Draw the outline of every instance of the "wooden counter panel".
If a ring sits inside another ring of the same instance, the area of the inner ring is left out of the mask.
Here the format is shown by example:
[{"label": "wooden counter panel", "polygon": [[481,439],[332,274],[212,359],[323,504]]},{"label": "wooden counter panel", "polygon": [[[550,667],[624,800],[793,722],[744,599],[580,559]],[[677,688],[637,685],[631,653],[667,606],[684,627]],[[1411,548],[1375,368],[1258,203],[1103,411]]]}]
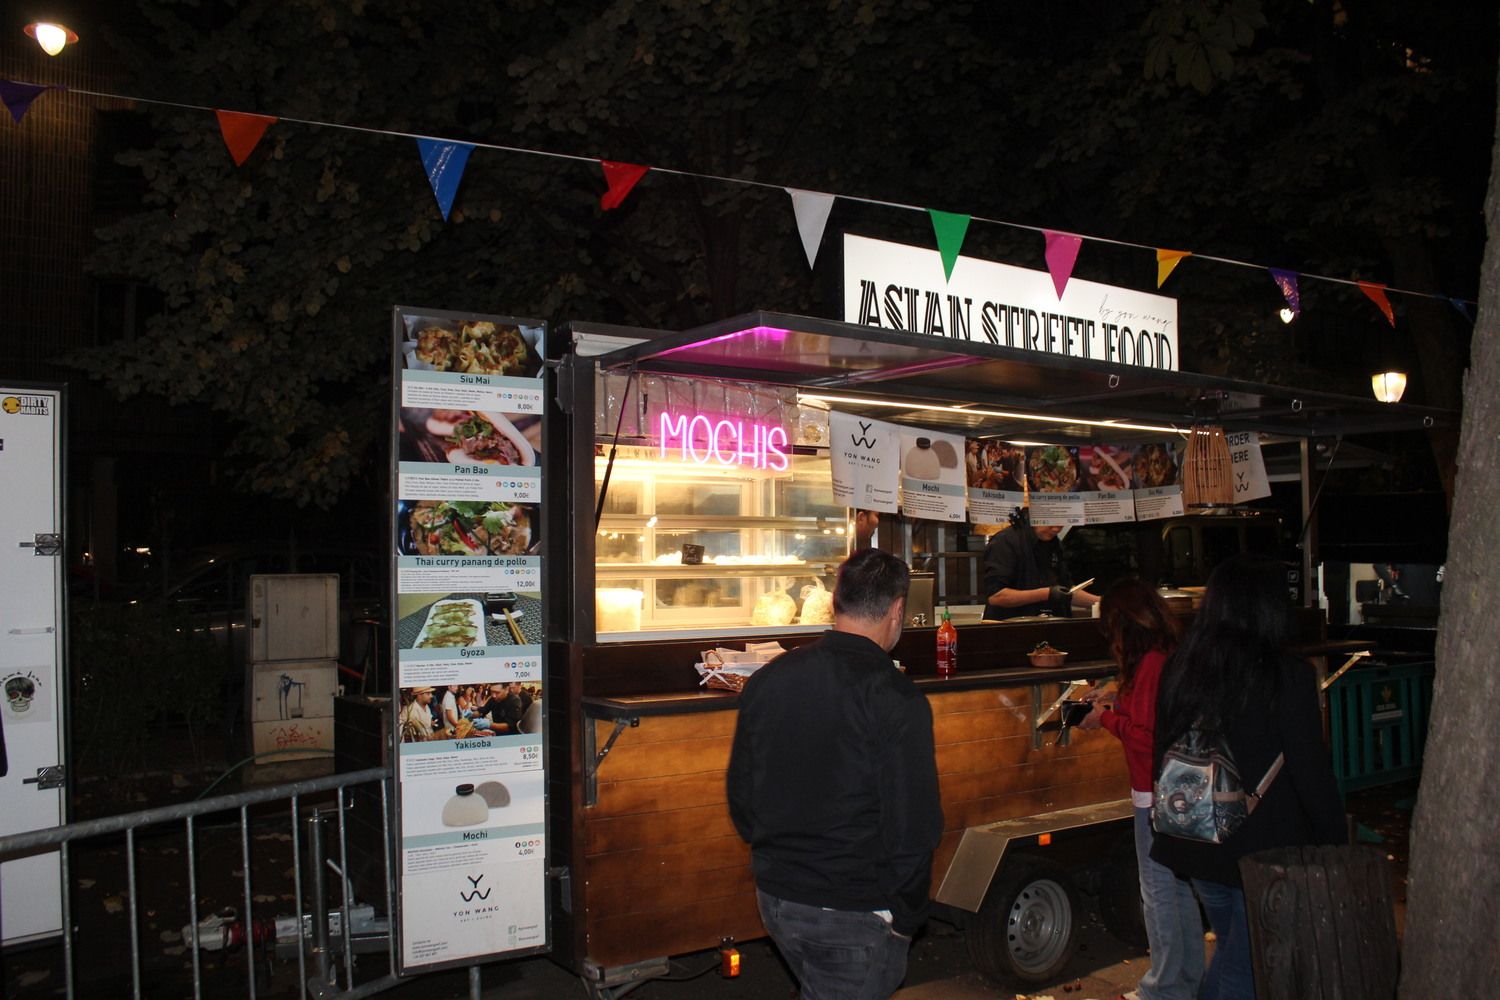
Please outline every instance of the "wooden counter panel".
[{"label": "wooden counter panel", "polygon": [[615,851],[635,849],[651,843],[679,843],[736,835],[725,802],[712,805],[655,813],[638,813],[611,818],[587,819],[585,829],[585,854],[590,857]]},{"label": "wooden counter panel", "polygon": [[759,917],[755,894],[751,891],[728,896],[699,897],[697,901],[688,905],[622,915],[591,912],[585,913],[588,957],[604,967],[626,964],[651,958],[679,955],[717,946],[723,937],[729,936],[741,941],[764,937],[766,933]]},{"label": "wooden counter panel", "polygon": [[934,712],[934,741],[939,745],[1030,734],[1030,708],[1029,697],[1025,705],[1007,706],[1000,703],[991,691],[991,704],[983,709],[958,712]]},{"label": "wooden counter panel", "polygon": [[[656,715],[641,718],[639,725],[624,729],[616,743],[616,748],[627,741],[637,744],[664,743],[695,739],[732,738],[739,713],[732,707],[720,710],[674,715]],[[614,722],[606,719],[594,719],[596,746],[602,748],[614,729]]]},{"label": "wooden counter panel", "polygon": [[696,773],[665,776],[652,776],[635,780],[599,782],[597,804],[587,808],[586,816],[589,820],[615,817],[637,813],[654,813],[727,802],[725,769],[720,768]]},{"label": "wooden counter panel", "polygon": [[605,886],[623,882],[635,882],[644,878],[671,879],[701,872],[711,872],[727,868],[749,868],[749,848],[736,834],[667,844],[651,844],[632,849],[594,856],[589,859],[588,887]]},{"label": "wooden counter panel", "polygon": [[608,917],[637,914],[663,909],[680,910],[695,903],[706,895],[719,896],[746,894],[753,896],[756,889],[748,863],[697,872],[692,879],[637,876],[633,881],[616,882],[609,885],[590,885],[587,892],[587,905],[590,911]]},{"label": "wooden counter panel", "polygon": [[[1090,756],[1110,751],[1124,763],[1118,742],[1107,733],[1075,733],[1068,747],[1045,746],[1033,750],[1029,731],[1024,735],[951,743],[939,742],[935,748],[938,774],[992,771],[1041,762],[1063,762],[1077,757]],[[1055,733],[1043,733],[1046,739],[1054,739]]]},{"label": "wooden counter panel", "polygon": [[1015,789],[1004,794],[954,803],[950,810],[945,802],[944,816],[945,829],[957,831],[1002,820],[1128,797],[1128,782],[1108,775],[1083,777],[1076,781]]},{"label": "wooden counter panel", "polygon": [[[633,738],[640,731],[626,729],[598,767],[598,781],[623,781],[648,777],[688,774],[716,770],[722,775],[727,769],[732,742],[732,736],[715,736],[669,742],[641,743]],[[647,723],[643,722],[640,728],[645,730]]]}]

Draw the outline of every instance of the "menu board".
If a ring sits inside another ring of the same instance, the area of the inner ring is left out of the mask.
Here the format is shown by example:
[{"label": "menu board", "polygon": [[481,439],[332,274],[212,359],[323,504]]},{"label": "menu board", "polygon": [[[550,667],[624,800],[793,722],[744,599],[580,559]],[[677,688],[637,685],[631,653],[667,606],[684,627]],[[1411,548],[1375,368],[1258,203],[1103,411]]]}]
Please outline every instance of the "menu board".
[{"label": "menu board", "polygon": [[544,638],[542,527],[546,508],[542,470],[545,325],[539,321],[399,307],[394,310],[394,499],[391,532],[395,605],[393,640],[397,694],[393,715],[397,754],[398,926],[401,972],[468,964],[547,949]]}]

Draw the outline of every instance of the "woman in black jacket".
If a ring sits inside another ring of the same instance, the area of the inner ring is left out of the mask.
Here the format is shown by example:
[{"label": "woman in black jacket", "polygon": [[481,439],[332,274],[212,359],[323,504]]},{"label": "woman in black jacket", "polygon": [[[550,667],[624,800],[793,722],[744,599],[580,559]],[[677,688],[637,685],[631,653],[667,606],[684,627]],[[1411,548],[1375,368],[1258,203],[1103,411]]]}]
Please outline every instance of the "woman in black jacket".
[{"label": "woman in black jacket", "polygon": [[1279,753],[1285,762],[1255,810],[1222,845],[1162,836],[1155,837],[1151,857],[1193,883],[1216,935],[1215,955],[1199,990],[1199,1000],[1253,1000],[1255,993],[1246,911],[1238,863],[1241,857],[1270,847],[1343,843],[1347,835],[1342,803],[1324,741],[1314,673],[1310,665],[1287,652],[1292,622],[1280,564],[1262,557],[1240,556],[1221,563],[1211,575],[1202,605],[1184,640],[1164,668],[1157,703],[1154,774],[1160,776],[1164,750],[1191,727],[1226,735],[1245,789],[1258,785]]}]

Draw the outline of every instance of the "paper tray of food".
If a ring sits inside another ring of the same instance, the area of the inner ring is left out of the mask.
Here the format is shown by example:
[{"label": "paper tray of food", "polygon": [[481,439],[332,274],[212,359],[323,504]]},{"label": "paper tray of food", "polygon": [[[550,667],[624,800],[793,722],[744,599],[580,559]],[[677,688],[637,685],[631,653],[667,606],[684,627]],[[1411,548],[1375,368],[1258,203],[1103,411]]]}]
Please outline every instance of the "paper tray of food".
[{"label": "paper tray of food", "polygon": [[750,643],[744,651],[720,647],[703,652],[703,661],[694,665],[700,677],[700,686],[721,690],[740,691],[748,679],[754,672],[784,651],[777,642]]}]

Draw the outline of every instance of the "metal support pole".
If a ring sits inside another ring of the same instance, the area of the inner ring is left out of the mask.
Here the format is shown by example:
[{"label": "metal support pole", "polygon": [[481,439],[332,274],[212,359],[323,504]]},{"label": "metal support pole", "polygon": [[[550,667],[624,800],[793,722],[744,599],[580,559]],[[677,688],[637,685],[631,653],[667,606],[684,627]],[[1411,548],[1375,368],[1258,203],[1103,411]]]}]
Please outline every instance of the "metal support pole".
[{"label": "metal support pole", "polygon": [[481,1000],[481,970],[479,965],[469,966],[468,972],[469,984],[469,994],[470,1000]]},{"label": "metal support pole", "polygon": [[314,808],[308,815],[309,853],[309,868],[312,896],[312,911],[313,955],[315,959],[318,983],[325,984],[330,981],[330,968],[327,900],[325,878],[325,847],[323,837],[321,810]]}]

